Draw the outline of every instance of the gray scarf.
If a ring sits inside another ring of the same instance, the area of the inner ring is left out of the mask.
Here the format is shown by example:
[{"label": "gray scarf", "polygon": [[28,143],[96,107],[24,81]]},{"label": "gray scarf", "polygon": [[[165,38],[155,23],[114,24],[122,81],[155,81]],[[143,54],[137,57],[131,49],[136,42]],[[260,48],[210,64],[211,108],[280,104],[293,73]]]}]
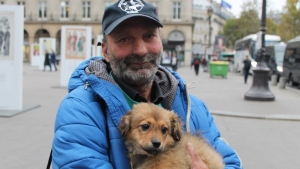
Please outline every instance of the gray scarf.
[{"label": "gray scarf", "polygon": [[[162,103],[163,107],[170,110],[175,97],[176,91],[178,84],[178,80],[165,68],[161,66],[160,65],[157,72],[156,72],[154,80],[157,82],[161,89],[163,94],[163,99]],[[119,85],[110,77],[109,73],[111,70],[109,63],[107,63],[104,59],[100,59],[98,60],[92,60],[89,65],[85,70],[85,71],[89,76],[89,74],[93,74],[97,76],[97,77],[112,83],[113,84],[117,86]]]}]

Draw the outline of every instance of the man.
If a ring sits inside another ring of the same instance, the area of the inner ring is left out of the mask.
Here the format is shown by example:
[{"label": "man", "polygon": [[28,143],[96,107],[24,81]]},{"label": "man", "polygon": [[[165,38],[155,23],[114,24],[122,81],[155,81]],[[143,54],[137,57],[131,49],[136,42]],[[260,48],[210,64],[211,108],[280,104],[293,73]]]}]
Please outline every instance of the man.
[{"label": "man", "polygon": [[244,68],[243,66],[244,76],[244,83],[247,84],[248,74],[249,76],[249,71],[251,67],[251,62],[248,57],[247,54],[244,61],[243,60]]},{"label": "man", "polygon": [[194,69],[196,76],[198,76],[200,66],[201,60],[199,57],[200,56],[196,56],[193,61]]},{"label": "man", "polygon": [[[53,161],[53,168],[85,168],[94,169],[98,168],[105,169],[130,169],[130,163],[126,155],[126,148],[117,127],[122,116],[131,109],[134,104],[141,102],[151,102],[170,110],[174,110],[183,120],[188,122],[184,129],[194,133],[201,130],[203,135],[209,142],[223,157],[227,169],[240,169],[241,162],[234,150],[223,141],[211,115],[202,101],[191,95],[188,95],[186,85],[177,73],[159,66],[160,59],[163,50],[159,27],[163,27],[158,19],[155,7],[143,1],[137,1],[136,8],[122,6],[125,0],[121,0],[105,10],[102,22],[102,29],[104,36],[102,43],[104,58],[93,58],[81,64],[74,72],[69,82],[69,94],[62,102],[58,110],[55,125],[55,131],[52,149]],[[207,167],[199,157],[195,154],[191,145],[187,145],[187,150],[193,161],[194,169],[207,169]]]},{"label": "man", "polygon": [[56,62],[56,55],[54,49],[51,49],[50,58],[50,65],[54,67],[55,71],[57,71]]}]

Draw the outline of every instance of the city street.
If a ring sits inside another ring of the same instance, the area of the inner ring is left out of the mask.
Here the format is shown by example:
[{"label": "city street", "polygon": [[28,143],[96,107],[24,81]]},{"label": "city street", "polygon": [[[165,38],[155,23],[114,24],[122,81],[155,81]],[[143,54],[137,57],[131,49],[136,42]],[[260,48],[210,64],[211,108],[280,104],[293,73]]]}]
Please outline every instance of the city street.
[{"label": "city street", "polygon": [[[213,115],[222,135],[227,141],[238,153],[243,163],[244,169],[298,169],[300,165],[300,111],[299,107],[300,101],[300,90],[289,88],[281,89],[277,86],[273,86],[269,85],[270,89],[275,96],[275,101],[268,102],[248,101],[244,100],[244,94],[250,89],[252,82],[252,76],[249,77],[248,84],[244,84],[242,75],[234,73],[229,73],[226,79],[219,77],[210,78],[210,73],[201,71],[198,76],[195,75],[194,70],[189,67],[179,67],[178,72],[189,86],[189,92],[197,96],[203,100]],[[24,63],[23,90],[23,100],[24,106],[33,105],[38,107],[33,109],[11,117],[0,117],[0,169],[37,169],[46,168],[51,147],[55,117],[58,106],[67,93],[67,89],[58,87],[60,83],[60,66],[57,72],[46,72],[40,71],[37,67],[33,67],[28,63]]]}]

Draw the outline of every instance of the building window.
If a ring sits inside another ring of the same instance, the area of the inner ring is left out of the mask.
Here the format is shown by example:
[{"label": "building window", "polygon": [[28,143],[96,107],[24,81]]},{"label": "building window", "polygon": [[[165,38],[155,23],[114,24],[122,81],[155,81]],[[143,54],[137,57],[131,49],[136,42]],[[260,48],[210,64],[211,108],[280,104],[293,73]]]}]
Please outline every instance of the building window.
[{"label": "building window", "polygon": [[91,9],[90,5],[90,1],[83,1],[83,18],[90,18],[90,13],[91,13],[90,9]]},{"label": "building window", "polygon": [[109,6],[113,5],[114,3],[115,2],[107,1],[105,2],[104,3],[104,7],[107,8]]},{"label": "building window", "polygon": [[40,1],[39,3],[38,1],[39,16],[40,19],[46,19],[47,17],[47,3],[44,1]]},{"label": "building window", "polygon": [[[23,6],[24,6],[24,19],[26,17],[25,6],[25,1],[18,1],[17,4]],[[1,2],[1,4],[4,4],[4,2]]]},{"label": "building window", "polygon": [[60,17],[63,18],[69,18],[69,6],[68,1],[62,1],[60,4]]},{"label": "building window", "polygon": [[181,2],[173,2],[173,19],[181,19]]}]

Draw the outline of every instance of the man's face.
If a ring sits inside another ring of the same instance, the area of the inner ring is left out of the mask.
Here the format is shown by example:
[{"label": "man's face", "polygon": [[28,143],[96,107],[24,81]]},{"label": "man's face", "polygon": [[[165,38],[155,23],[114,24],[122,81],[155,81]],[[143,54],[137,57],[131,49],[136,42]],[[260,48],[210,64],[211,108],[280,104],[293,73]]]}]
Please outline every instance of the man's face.
[{"label": "man's face", "polygon": [[137,18],[132,18],[125,21],[114,30],[111,34],[107,35],[107,43],[102,45],[104,55],[106,59],[111,65],[113,71],[115,75],[126,83],[137,87],[146,85],[151,83],[158,68],[162,51],[162,45],[161,40],[157,26],[151,21],[147,19],[136,17]]}]

